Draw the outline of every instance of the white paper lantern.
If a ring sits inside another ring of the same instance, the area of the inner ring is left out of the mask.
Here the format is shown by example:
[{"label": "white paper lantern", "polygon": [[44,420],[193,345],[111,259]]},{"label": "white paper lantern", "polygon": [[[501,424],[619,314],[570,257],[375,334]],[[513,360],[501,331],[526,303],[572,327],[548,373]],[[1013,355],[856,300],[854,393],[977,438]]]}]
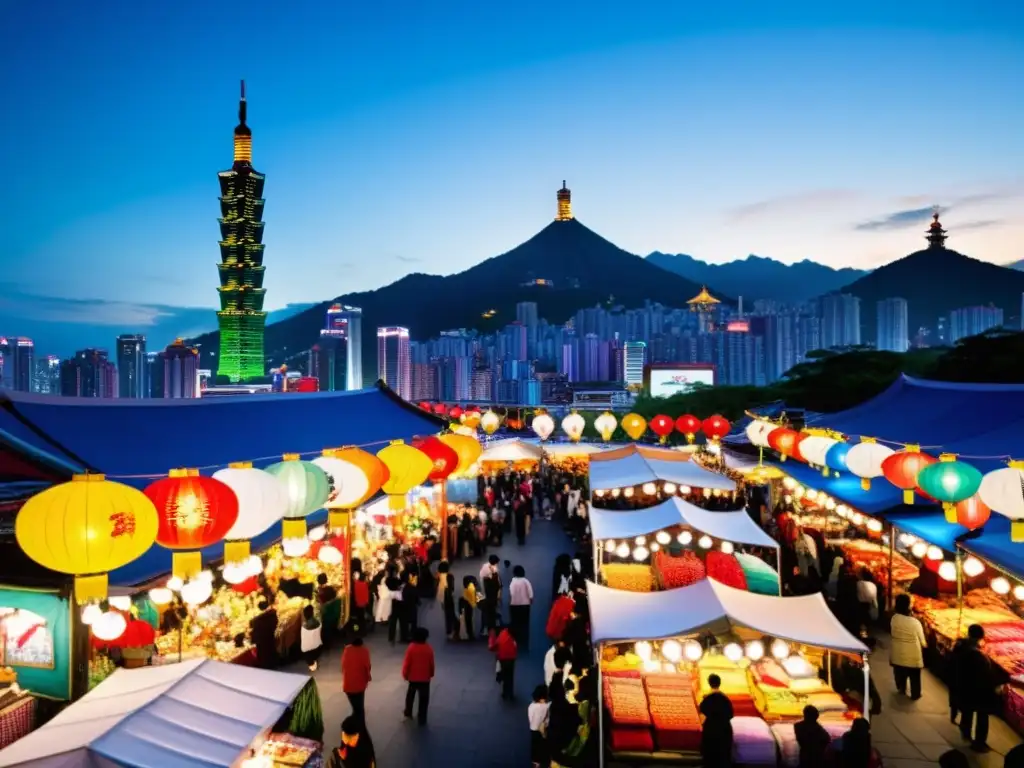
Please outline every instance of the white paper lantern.
[{"label": "white paper lantern", "polygon": [[980,560],[972,556],[968,556],[963,562],[962,567],[963,572],[967,577],[972,578],[979,576],[985,571],[985,566]]},{"label": "white paper lantern", "polygon": [[173,576],[167,580],[166,584],[166,588],[174,592],[179,592],[184,585],[184,581],[181,577]]},{"label": "white paper lantern", "polygon": [[533,419],[531,426],[536,435],[543,441],[547,439],[553,432],[555,428],[555,424],[553,418],[545,413],[536,415]]},{"label": "white paper lantern", "polygon": [[487,410],[481,417],[480,425],[484,432],[489,435],[493,434],[500,426],[501,420],[497,413],[491,410]]},{"label": "white paper lantern", "polygon": [[561,423],[562,429],[569,438],[574,442],[578,442],[582,436],[585,426],[585,420],[583,416],[577,413],[571,413],[564,417]]},{"label": "white paper lantern", "polygon": [[629,545],[623,542],[616,547],[616,555],[621,558],[625,558],[629,556],[630,552],[630,548]]},{"label": "white paper lantern", "polygon": [[1024,461],[1011,461],[1008,467],[989,472],[983,477],[977,493],[982,502],[994,511],[1011,520],[1011,542],[1024,542]]},{"label": "white paper lantern", "polygon": [[643,661],[647,661],[651,659],[653,650],[651,643],[647,641],[639,641],[634,646],[634,653]]},{"label": "white paper lantern", "polygon": [[337,565],[342,562],[343,556],[340,550],[332,544],[328,543],[321,546],[318,553],[318,560],[322,563],[329,565]]},{"label": "white paper lantern", "polygon": [[774,658],[781,661],[789,657],[791,651],[787,642],[778,638],[771,643],[771,653]]},{"label": "white paper lantern", "polygon": [[130,610],[132,605],[132,600],[130,596],[109,596],[108,601],[111,608],[126,612]]},{"label": "white paper lantern", "polygon": [[657,487],[655,483],[651,482],[648,482],[643,484],[641,489],[645,495],[655,495],[657,492]]},{"label": "white paper lantern", "polygon": [[91,623],[91,630],[94,636],[99,640],[109,642],[117,639],[123,634],[127,626],[127,622],[124,616],[120,612],[114,611],[106,611],[99,616]]},{"label": "white paper lantern", "polygon": [[769,433],[778,427],[775,425],[765,420],[755,419],[748,424],[745,430],[746,437],[753,447],[764,448],[769,447],[767,438]]},{"label": "white paper lantern", "polygon": [[182,600],[185,604],[190,606],[199,605],[207,601],[212,595],[212,584],[206,580],[200,579],[196,579],[188,582],[181,588],[181,596]]},{"label": "white paper lantern", "polygon": [[604,441],[609,441],[613,435],[618,423],[616,417],[611,412],[605,412],[596,418],[594,422],[595,428],[601,436]]},{"label": "white paper lantern", "polygon": [[698,546],[703,549],[708,549],[712,546],[713,542],[710,537],[705,535],[700,538],[698,542]]},{"label": "white paper lantern", "polygon": [[695,640],[687,640],[683,648],[684,655],[687,660],[695,662],[701,659],[704,653],[703,647],[699,641]]},{"label": "white paper lantern", "polygon": [[157,587],[149,590],[148,596],[151,602],[157,606],[161,606],[169,604],[173,599],[173,592],[165,587]]},{"label": "white paper lantern", "polygon": [[729,661],[737,662],[743,658],[743,648],[737,643],[728,643],[723,649],[723,653]]},{"label": "white paper lantern", "polygon": [[256,555],[251,555],[246,562],[247,569],[252,576],[257,576],[263,572],[263,564],[261,558]]},{"label": "white paper lantern", "polygon": [[950,561],[943,561],[938,568],[938,576],[945,581],[954,582],[956,581],[957,577],[956,565]]},{"label": "white paper lantern", "polygon": [[307,535],[310,541],[313,542],[321,541],[326,538],[327,532],[326,526],[317,526],[308,531]]},{"label": "white paper lantern", "polygon": [[871,479],[883,476],[882,463],[895,452],[893,449],[879,443],[862,438],[860,442],[852,446],[846,454],[846,465],[850,472],[861,479],[861,485],[864,490],[870,490]]},{"label": "white paper lantern", "polygon": [[613,554],[616,548],[616,544],[615,540],[607,540],[604,546],[605,552],[609,554]]},{"label": "white paper lantern", "polygon": [[199,574],[195,577],[199,580],[205,581],[212,584],[214,577],[214,573],[210,570],[204,570],[199,572]]},{"label": "white paper lantern", "polygon": [[235,494],[238,500],[239,513],[235,522],[224,537],[225,541],[239,541],[251,539],[265,532],[281,519],[288,505],[286,488],[279,478],[267,472],[241,463],[213,473],[213,478],[227,485]]},{"label": "white paper lantern", "polygon": [[800,440],[799,447],[800,454],[808,464],[819,467],[822,467],[826,465],[825,457],[829,450],[840,441],[827,437],[815,435],[810,435]]},{"label": "white paper lantern", "polygon": [[990,585],[992,590],[999,595],[1005,595],[1009,593],[1011,588],[1010,582],[1004,577],[1000,576],[993,578]]},{"label": "white paper lantern", "polygon": [[242,583],[251,577],[247,563],[227,563],[222,570],[222,577],[225,582],[233,585]]},{"label": "white paper lantern", "polygon": [[299,538],[290,538],[282,539],[282,549],[285,556],[290,557],[300,557],[305,555],[309,552],[310,546],[310,541],[305,537]]},{"label": "white paper lantern", "polygon": [[673,663],[677,663],[682,659],[683,651],[682,645],[678,641],[673,639],[669,639],[662,643],[661,650],[661,654],[665,660]]},{"label": "white paper lantern", "polygon": [[328,509],[350,509],[364,499],[370,489],[370,480],[363,469],[352,463],[333,455],[323,455],[313,459],[312,463],[324,471],[327,476],[331,489],[328,499],[324,506]]},{"label": "white paper lantern", "polygon": [[677,539],[678,543],[683,546],[687,546],[691,543],[693,538],[692,534],[688,531],[683,531],[678,534]]},{"label": "white paper lantern", "polygon": [[658,543],[662,545],[668,545],[671,541],[671,537],[669,533],[665,531],[660,531],[656,534],[655,538]]},{"label": "white paper lantern", "polygon": [[760,660],[764,655],[765,651],[763,643],[758,640],[747,642],[745,649],[745,653],[748,659],[752,661]]},{"label": "white paper lantern", "polygon": [[81,620],[83,624],[89,626],[95,623],[103,614],[103,612],[97,604],[91,603],[84,607],[81,612]]}]

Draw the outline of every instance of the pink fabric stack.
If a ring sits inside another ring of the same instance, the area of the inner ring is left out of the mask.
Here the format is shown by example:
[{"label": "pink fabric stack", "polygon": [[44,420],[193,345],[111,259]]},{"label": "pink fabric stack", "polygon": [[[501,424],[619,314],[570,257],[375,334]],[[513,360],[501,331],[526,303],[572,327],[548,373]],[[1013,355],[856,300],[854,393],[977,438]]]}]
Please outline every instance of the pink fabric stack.
[{"label": "pink fabric stack", "polygon": [[771,729],[766,722],[758,717],[735,717],[731,720],[733,733],[733,756],[736,763],[746,766],[777,765],[776,742]]}]

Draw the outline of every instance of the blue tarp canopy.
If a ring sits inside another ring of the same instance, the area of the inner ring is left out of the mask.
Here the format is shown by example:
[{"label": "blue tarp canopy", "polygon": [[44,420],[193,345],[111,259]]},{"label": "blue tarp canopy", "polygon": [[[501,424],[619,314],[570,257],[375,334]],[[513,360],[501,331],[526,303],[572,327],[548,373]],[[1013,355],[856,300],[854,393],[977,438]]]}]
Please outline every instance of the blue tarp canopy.
[{"label": "blue tarp canopy", "polygon": [[862,488],[860,478],[846,471],[837,478],[833,472],[827,477],[820,471],[790,458],[785,462],[766,462],[774,465],[801,484],[825,493],[839,501],[870,515],[878,515],[886,511],[903,507],[902,492],[882,477],[872,480],[870,489],[866,491]]},{"label": "blue tarp canopy", "polygon": [[[380,382],[375,388],[349,392],[297,393],[225,397],[205,399],[121,400],[52,397],[10,392],[0,396],[0,437],[67,467],[69,474],[86,470],[104,473],[110,478],[142,488],[176,467],[198,468],[207,475],[236,461],[250,461],[259,468],[280,461],[283,453],[299,453],[310,459],[326,448],[357,444],[374,453],[392,440],[437,433],[445,422],[402,400]],[[144,583],[170,570],[171,552],[155,545],[143,557],[111,574],[112,584],[126,586]],[[268,533],[253,540],[253,549],[269,546],[280,534],[276,525]],[[223,546],[217,545],[202,551],[206,562],[222,558]],[[321,522],[327,515],[322,511],[309,517],[310,524]]]}]

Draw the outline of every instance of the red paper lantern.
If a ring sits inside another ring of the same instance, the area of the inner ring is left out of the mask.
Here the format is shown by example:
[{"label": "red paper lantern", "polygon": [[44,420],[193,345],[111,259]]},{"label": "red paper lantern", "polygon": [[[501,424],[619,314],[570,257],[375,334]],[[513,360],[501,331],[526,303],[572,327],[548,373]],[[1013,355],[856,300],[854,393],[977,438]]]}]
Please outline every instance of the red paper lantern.
[{"label": "red paper lantern", "polygon": [[914,490],[917,486],[918,473],[925,467],[938,462],[936,458],[909,447],[906,450],[893,454],[884,460],[881,466],[884,477],[895,486],[903,490],[903,504],[913,504],[914,496]]},{"label": "red paper lantern", "polygon": [[684,414],[677,419],[675,423],[675,429],[686,436],[688,443],[693,443],[697,433],[701,431],[702,425],[702,421],[692,414]]},{"label": "red paper lantern", "polygon": [[430,403],[426,401],[422,401],[418,403],[419,408],[420,408],[428,413],[432,411],[432,407]]},{"label": "red paper lantern", "polygon": [[731,428],[730,422],[720,415],[716,414],[704,420],[701,426],[702,430],[710,440],[717,440],[727,435]]},{"label": "red paper lantern", "polygon": [[992,511],[976,494],[966,499],[958,502],[955,507],[957,523],[971,531],[982,527],[989,519]]},{"label": "red paper lantern", "polygon": [[427,478],[434,482],[443,482],[458,468],[459,458],[456,451],[435,437],[427,437],[413,441],[410,445],[426,455],[433,463],[433,468]]},{"label": "red paper lantern", "polygon": [[794,430],[784,427],[780,427],[773,430],[768,434],[767,440],[769,447],[778,452],[783,460],[789,457],[795,457],[796,447],[798,443],[802,438],[800,433]]},{"label": "red paper lantern", "polygon": [[156,542],[167,549],[178,550],[199,550],[219,542],[232,527],[238,518],[239,506],[237,496],[228,485],[211,477],[201,476],[193,469],[174,469],[168,476],[149,485],[144,492],[156,507],[158,514],[158,528]]},{"label": "red paper lantern", "polygon": [[662,414],[653,417],[649,423],[650,429],[659,436],[660,442],[664,443],[675,427],[675,424],[671,418]]},{"label": "red paper lantern", "polygon": [[461,417],[464,411],[460,406],[456,405],[448,411],[449,418],[457,422]]},{"label": "red paper lantern", "polygon": [[443,403],[438,403],[433,406],[435,414],[442,416],[446,414],[447,410],[447,406]]}]

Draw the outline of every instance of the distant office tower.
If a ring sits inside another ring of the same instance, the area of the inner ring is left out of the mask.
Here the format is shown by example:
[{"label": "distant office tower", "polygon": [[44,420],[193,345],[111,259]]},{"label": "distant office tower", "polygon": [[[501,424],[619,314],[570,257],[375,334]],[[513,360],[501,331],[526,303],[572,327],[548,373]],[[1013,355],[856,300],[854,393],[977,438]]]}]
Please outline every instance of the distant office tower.
[{"label": "distant office tower", "polygon": [[42,394],[61,395],[60,369],[61,363],[60,358],[55,355],[49,355],[36,360],[36,373],[34,385],[34,391]]},{"label": "distant office tower", "polygon": [[516,321],[527,328],[534,327],[538,324],[538,306],[536,302],[521,302],[516,304]]},{"label": "distant office tower", "polygon": [[643,373],[646,360],[646,343],[638,341],[626,341],[623,346],[623,379],[627,387],[634,387],[638,388],[643,386]]},{"label": "distant office tower", "polygon": [[227,378],[231,383],[259,378],[266,375],[264,351],[265,311],[263,220],[264,201],[263,196],[265,176],[255,171],[252,165],[252,134],[246,123],[247,105],[243,80],[239,105],[239,123],[234,132],[234,162],[231,169],[219,173],[221,217],[219,221],[221,233],[219,275],[220,310],[217,314],[220,334],[217,376]]},{"label": "distant office tower", "polygon": [[60,363],[60,380],[61,394],[69,397],[112,398],[117,397],[117,378],[116,367],[110,361],[106,350],[90,348],[76,352],[74,357]]},{"label": "distant office tower", "polygon": [[955,310],[950,313],[950,343],[954,344],[961,339],[980,334],[990,329],[1002,327],[1004,320],[1004,314],[1002,309],[994,306],[976,306]]},{"label": "distant office tower", "polygon": [[411,373],[412,399],[430,401],[438,399],[438,367],[436,362],[418,362],[411,365]]},{"label": "distant office tower", "polygon": [[116,342],[116,355],[118,374],[118,397],[123,398],[149,398],[149,389],[146,377],[147,368],[146,337],[142,335],[118,335]]},{"label": "distant office tower", "polygon": [[321,360],[326,369],[330,374],[330,385],[325,385],[325,379],[321,378],[320,385],[321,391],[337,391],[362,389],[364,385],[362,367],[362,309],[340,304],[334,304],[327,310],[325,327],[320,334]]},{"label": "distant office tower", "polygon": [[4,388],[22,392],[33,392],[33,383],[35,376],[34,342],[30,339],[23,337],[0,337],[0,388]]},{"label": "distant office tower", "polygon": [[574,335],[566,335],[563,340],[561,361],[558,372],[564,374],[569,382],[576,382],[580,381],[581,370],[580,369],[580,345],[578,337]]},{"label": "distant office tower", "polygon": [[906,299],[893,297],[877,301],[877,331],[876,346],[878,350],[898,352],[902,353],[907,351],[909,347],[908,306]]},{"label": "distant office tower", "polygon": [[378,349],[378,378],[383,381],[402,398],[408,400],[412,398],[412,388],[409,329],[401,327],[379,327],[377,331]]},{"label": "distant office tower", "polygon": [[162,352],[148,352],[146,355],[146,372],[145,376],[146,380],[148,393],[147,397],[161,400],[164,396],[164,358]]},{"label": "distant office tower", "polygon": [[162,397],[176,399],[195,398],[200,397],[201,392],[199,380],[199,354],[198,349],[187,345],[179,337],[162,352],[164,381]]},{"label": "distant office tower", "polygon": [[557,206],[556,221],[568,221],[573,219],[571,207],[571,192],[566,186],[564,179],[562,187],[557,193]]},{"label": "distant office tower", "polygon": [[849,294],[833,293],[821,297],[821,325],[822,345],[823,349],[834,349],[860,345],[860,298]]},{"label": "distant office tower", "polygon": [[580,377],[582,381],[595,382],[599,380],[599,361],[600,343],[597,334],[593,333],[589,333],[585,336],[582,348],[582,372]]}]

